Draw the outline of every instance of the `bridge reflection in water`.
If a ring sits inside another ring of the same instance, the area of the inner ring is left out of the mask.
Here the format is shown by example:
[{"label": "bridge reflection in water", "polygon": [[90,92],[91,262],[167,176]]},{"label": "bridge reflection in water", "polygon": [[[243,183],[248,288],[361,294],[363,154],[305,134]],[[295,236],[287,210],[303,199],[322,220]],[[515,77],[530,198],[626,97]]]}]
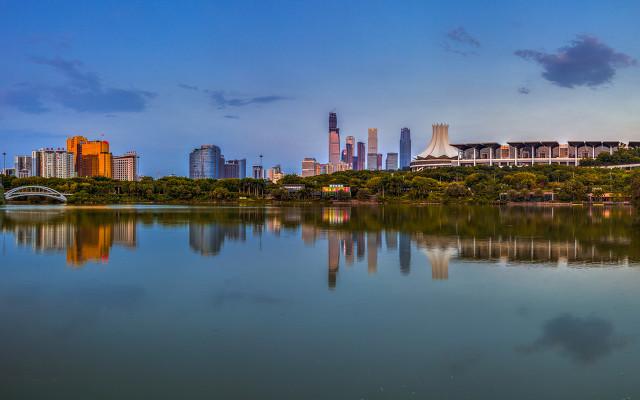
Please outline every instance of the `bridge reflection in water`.
[{"label": "bridge reflection in water", "polygon": [[[432,280],[448,280],[451,262],[479,261],[507,266],[530,265],[553,267],[590,267],[635,265],[640,259],[640,233],[634,224],[636,216],[631,209],[575,208],[419,207],[386,207],[263,208],[218,208],[144,209],[131,208],[67,209],[10,208],[0,211],[0,230],[13,234],[18,245],[31,247],[34,252],[65,252],[68,265],[78,267],[90,263],[108,263],[112,246],[137,247],[137,229],[139,225],[165,227],[188,226],[188,237],[185,241],[194,252],[203,256],[214,257],[222,253],[226,241],[245,242],[252,239],[261,243],[263,234],[278,237],[284,232],[292,233],[308,245],[327,242],[327,283],[329,288],[336,288],[339,280],[341,262],[347,267],[361,263],[369,275],[377,274],[379,267],[389,268],[388,254],[397,254],[394,263],[402,275],[410,274],[417,259],[431,270]],[[414,248],[424,255],[415,259],[412,253]],[[383,266],[379,266],[381,258],[385,260]]]}]

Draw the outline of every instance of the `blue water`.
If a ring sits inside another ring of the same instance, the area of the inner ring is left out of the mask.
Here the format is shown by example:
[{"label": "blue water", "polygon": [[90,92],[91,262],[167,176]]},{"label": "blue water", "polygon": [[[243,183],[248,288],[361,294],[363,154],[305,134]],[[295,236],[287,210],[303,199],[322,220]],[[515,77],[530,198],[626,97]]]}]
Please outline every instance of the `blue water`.
[{"label": "blue water", "polygon": [[8,206],[0,210],[1,243],[0,284],[0,399],[200,399],[632,399],[640,396],[637,372],[640,365],[639,337],[640,241],[634,212],[626,209],[570,208],[543,209],[414,207],[262,208],[111,207],[95,209]]}]

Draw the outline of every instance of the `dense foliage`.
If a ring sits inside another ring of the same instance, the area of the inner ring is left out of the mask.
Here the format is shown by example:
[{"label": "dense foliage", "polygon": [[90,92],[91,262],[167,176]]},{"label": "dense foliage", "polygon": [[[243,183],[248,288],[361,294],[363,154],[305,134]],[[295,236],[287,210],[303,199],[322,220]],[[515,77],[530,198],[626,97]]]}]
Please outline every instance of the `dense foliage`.
[{"label": "dense foliage", "polygon": [[[210,179],[195,180],[179,177],[168,177],[157,179],[145,178],[138,182],[124,182],[103,178],[50,179],[40,178],[22,178],[4,177],[5,189],[31,184],[44,185],[69,195],[69,202],[77,204],[131,203],[138,202],[181,203],[200,203],[242,199],[311,200],[322,199],[321,188],[333,184],[341,184],[351,187],[351,197],[363,201],[402,200],[408,201],[489,203],[499,201],[536,201],[553,200],[571,202],[608,199],[617,201],[630,200],[640,205],[640,171],[544,165],[532,167],[504,168],[480,166],[476,167],[458,167],[431,169],[419,172],[350,171],[304,178],[289,174],[277,184],[251,178],[214,180]],[[303,184],[305,189],[298,191],[287,190],[286,186],[291,184]]]},{"label": "dense foliage", "polygon": [[611,153],[601,153],[594,159],[589,159],[581,160],[580,163],[583,166],[600,166],[615,165],[636,164],[640,164],[640,148],[630,148],[628,149],[622,148],[610,154]]}]

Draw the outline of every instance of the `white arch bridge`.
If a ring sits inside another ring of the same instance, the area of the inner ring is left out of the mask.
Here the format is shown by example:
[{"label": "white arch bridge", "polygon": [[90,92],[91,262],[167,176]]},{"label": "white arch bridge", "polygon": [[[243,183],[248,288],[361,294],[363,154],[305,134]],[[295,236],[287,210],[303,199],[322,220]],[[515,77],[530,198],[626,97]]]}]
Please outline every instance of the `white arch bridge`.
[{"label": "white arch bridge", "polygon": [[39,196],[51,198],[58,200],[62,202],[67,202],[67,197],[63,194],[53,189],[43,186],[30,185],[28,186],[23,186],[11,189],[5,192],[4,196],[6,201],[14,200],[18,198],[25,197],[32,197]]}]

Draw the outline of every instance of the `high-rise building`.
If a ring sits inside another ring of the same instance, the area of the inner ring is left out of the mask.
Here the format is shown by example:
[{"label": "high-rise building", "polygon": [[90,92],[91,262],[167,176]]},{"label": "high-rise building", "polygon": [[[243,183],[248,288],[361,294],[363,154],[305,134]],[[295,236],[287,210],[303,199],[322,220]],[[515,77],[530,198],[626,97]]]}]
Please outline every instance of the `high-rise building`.
[{"label": "high-rise building", "polygon": [[16,177],[20,178],[24,178],[32,176],[32,157],[27,155],[20,155],[15,157],[14,162]]},{"label": "high-rise building", "polygon": [[50,149],[42,149],[32,152],[32,176],[38,176],[48,178],[72,178],[76,176],[76,173],[74,165],[74,155],[63,149]]},{"label": "high-rise building", "polygon": [[329,164],[336,164],[340,162],[340,157],[341,153],[340,146],[340,137],[339,130],[337,127],[337,114],[333,112],[329,114]]},{"label": "high-rise building", "polygon": [[193,179],[218,179],[222,177],[223,169],[223,161],[220,148],[214,145],[203,145],[199,148],[197,148],[192,151],[189,156],[189,177]]},{"label": "high-rise building", "polygon": [[133,152],[128,152],[121,156],[113,156],[113,168],[112,177],[114,180],[127,181],[138,181],[138,175],[137,168],[138,158],[137,153],[132,151]]},{"label": "high-rise building", "polygon": [[358,170],[358,156],[354,155],[353,157],[352,166],[352,170]]},{"label": "high-rise building", "polygon": [[302,162],[302,171],[301,175],[302,177],[306,177],[315,176],[316,174],[316,166],[317,162],[315,158],[304,158]]},{"label": "high-rise building", "polygon": [[367,158],[366,150],[366,146],[364,142],[357,142],[357,168],[353,169],[359,170],[363,170],[365,169],[365,165]]},{"label": "high-rise building", "polygon": [[398,153],[392,152],[391,153],[387,153],[385,169],[390,171],[397,170],[398,168]]},{"label": "high-rise building", "polygon": [[369,128],[368,131],[367,161],[367,169],[372,171],[378,169],[378,141],[377,128]]},{"label": "high-rise building", "polygon": [[254,165],[253,168],[253,172],[252,177],[255,179],[264,179],[264,170],[262,165]]},{"label": "high-rise building", "polygon": [[246,159],[238,159],[234,160],[228,160],[224,162],[223,171],[223,178],[236,178],[241,179],[246,178]]},{"label": "high-rise building", "polygon": [[330,112],[329,117],[329,131],[334,130],[335,130],[338,128],[337,121],[337,114],[334,112]]},{"label": "high-rise building", "polygon": [[104,177],[112,177],[113,165],[113,160],[112,155],[109,150],[109,142],[101,140],[89,141],[86,137],[80,136],[75,136],[67,139],[67,152],[72,153],[74,157],[75,168],[78,176],[87,177],[103,176]]},{"label": "high-rise building", "polygon": [[400,169],[409,168],[411,161],[411,144],[410,129],[406,127],[401,129],[400,143],[399,164]]},{"label": "high-rise building", "polygon": [[[343,161],[353,166],[353,159],[354,155],[355,147],[355,137],[353,136],[347,136],[345,142],[345,147],[344,151],[345,155]],[[356,168],[352,167],[352,170]]]},{"label": "high-rise building", "polygon": [[378,169],[377,164],[378,166],[378,154],[376,153],[368,153],[367,156],[367,169],[370,171],[374,171]]},{"label": "high-rise building", "polygon": [[378,152],[378,133],[377,128],[369,128],[368,131],[368,147],[367,152],[370,154],[377,154]]},{"label": "high-rise building", "polygon": [[379,153],[377,155],[376,162],[376,166],[377,170],[382,170],[383,160],[383,155]]}]

